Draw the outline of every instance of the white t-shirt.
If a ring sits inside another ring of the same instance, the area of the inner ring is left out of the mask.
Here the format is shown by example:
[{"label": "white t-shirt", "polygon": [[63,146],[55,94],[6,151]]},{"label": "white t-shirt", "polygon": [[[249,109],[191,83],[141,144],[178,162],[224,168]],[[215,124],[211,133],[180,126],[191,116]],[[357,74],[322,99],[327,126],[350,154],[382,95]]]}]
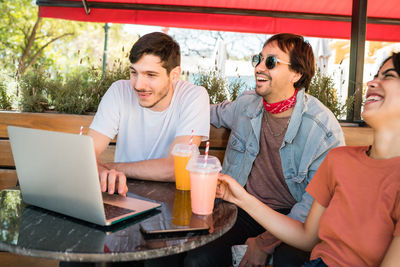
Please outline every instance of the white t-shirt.
[{"label": "white t-shirt", "polygon": [[113,83],[103,97],[97,111],[90,128],[113,139],[118,134],[115,156],[115,162],[133,162],[151,159],[162,158],[167,156],[171,145],[175,138],[179,136],[190,135],[193,129],[195,136],[202,136],[203,141],[209,139],[210,121],[210,116],[209,97],[207,92],[203,87],[197,86],[185,81],[180,80],[176,82],[173,97],[169,107],[163,111],[157,112],[141,107],[131,85],[129,80],[120,80]]}]

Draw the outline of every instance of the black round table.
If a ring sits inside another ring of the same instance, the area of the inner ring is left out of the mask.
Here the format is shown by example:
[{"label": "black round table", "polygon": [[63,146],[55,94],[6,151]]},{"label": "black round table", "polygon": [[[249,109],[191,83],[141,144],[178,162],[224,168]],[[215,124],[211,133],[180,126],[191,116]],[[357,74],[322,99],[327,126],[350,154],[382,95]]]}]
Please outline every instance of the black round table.
[{"label": "black round table", "polygon": [[[129,180],[129,195],[153,200],[162,204],[158,210],[119,223],[110,227],[99,226],[30,205],[26,205],[23,201],[19,190],[4,190],[0,192],[0,250],[22,255],[67,261],[102,262],[137,261],[171,255],[191,250],[215,240],[229,230],[234,224],[237,214],[237,209],[235,205],[216,199],[213,214],[206,216],[199,216],[191,213],[190,206],[190,192],[176,190],[174,183],[151,182],[147,181]],[[184,227],[200,221],[205,222],[210,226],[209,233],[198,235],[190,233],[176,237],[145,238],[140,230],[140,224],[158,224],[162,225],[175,224]]]}]

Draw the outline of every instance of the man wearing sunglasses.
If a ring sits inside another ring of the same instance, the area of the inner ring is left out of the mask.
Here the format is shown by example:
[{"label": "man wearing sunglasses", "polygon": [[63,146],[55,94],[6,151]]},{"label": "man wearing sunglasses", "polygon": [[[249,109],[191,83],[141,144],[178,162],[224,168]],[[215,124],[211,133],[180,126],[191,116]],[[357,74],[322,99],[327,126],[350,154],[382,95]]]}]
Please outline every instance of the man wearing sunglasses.
[{"label": "man wearing sunglasses", "polygon": [[[313,198],[304,191],[322,161],[331,148],[344,144],[344,137],[340,125],[332,113],[321,102],[306,93],[315,71],[315,61],[311,46],[301,36],[290,34],[277,34],[267,40],[261,52],[252,57],[252,64],[255,69],[256,87],[254,91],[245,92],[233,102],[224,102],[211,108],[211,123],[217,127],[224,127],[230,129],[231,133],[224,160],[222,172],[235,178],[250,193],[274,209],[299,221],[305,221]],[[268,255],[273,255],[273,266],[301,266],[303,262],[308,260],[308,254],[282,243],[264,229],[246,213],[239,209],[237,221],[231,230],[219,239],[197,250],[189,252],[185,260],[185,266],[232,266],[231,246],[246,243],[248,248],[239,266],[266,266]]]}]

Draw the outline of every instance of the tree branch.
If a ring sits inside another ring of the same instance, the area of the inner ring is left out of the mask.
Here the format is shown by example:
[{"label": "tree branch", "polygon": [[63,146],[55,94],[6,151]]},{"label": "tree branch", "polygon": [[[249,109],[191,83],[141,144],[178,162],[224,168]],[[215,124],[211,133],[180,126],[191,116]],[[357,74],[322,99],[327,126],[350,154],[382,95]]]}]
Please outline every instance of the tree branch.
[{"label": "tree branch", "polygon": [[19,73],[22,74],[33,64],[35,63],[38,57],[43,50],[49,45],[59,39],[69,35],[73,35],[75,33],[66,33],[54,38],[49,41],[38,50],[32,57],[26,65],[22,66],[24,68],[21,68]]},{"label": "tree branch", "polygon": [[18,64],[18,72],[19,74],[23,74],[26,69],[25,65],[25,61],[34,42],[36,33],[38,28],[40,24],[41,19],[42,18],[38,17],[32,29],[28,38],[27,43],[25,47],[21,57]]}]

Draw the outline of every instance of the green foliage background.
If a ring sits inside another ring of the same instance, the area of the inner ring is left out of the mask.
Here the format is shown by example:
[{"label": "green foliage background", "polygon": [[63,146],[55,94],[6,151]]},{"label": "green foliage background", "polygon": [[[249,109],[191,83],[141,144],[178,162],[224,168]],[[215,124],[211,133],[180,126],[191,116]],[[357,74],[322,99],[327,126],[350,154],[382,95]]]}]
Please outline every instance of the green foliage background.
[{"label": "green foliage background", "polygon": [[12,96],[9,95],[7,91],[7,87],[4,80],[0,80],[0,109],[7,110],[11,110],[12,106]]},{"label": "green foliage background", "polygon": [[45,110],[53,110],[61,113],[82,114],[88,113],[96,111],[102,97],[113,82],[122,79],[129,79],[129,65],[120,64],[106,71],[103,76],[101,69],[82,67],[76,68],[66,76],[56,76],[56,78],[50,78],[50,74],[39,70],[35,73],[29,72],[21,78],[22,94],[20,105],[22,111],[29,112],[41,112]]},{"label": "green foliage background", "polygon": [[[67,72],[71,68],[71,64],[76,64],[82,59],[81,55],[85,55],[86,60],[83,62],[89,66],[94,65],[102,65],[103,50],[104,42],[104,24],[72,21],[46,18],[42,18],[40,22],[39,28],[35,36],[33,45],[29,52],[30,58],[40,50],[37,62],[31,68],[51,68],[54,74],[56,71]],[[0,3],[0,28],[0,65],[1,69],[6,69],[11,73],[15,73],[18,62],[27,47],[28,39],[38,17],[38,8],[33,0],[2,0]],[[122,24],[113,24],[109,26],[108,39],[108,56],[109,62],[119,58],[125,58],[127,54],[123,47],[130,47],[137,40],[138,36],[127,33],[122,30]],[[39,49],[51,41],[51,43],[42,50]]]},{"label": "green foliage background", "polygon": [[345,114],[347,110],[353,108],[354,97],[348,98],[345,104],[341,104],[338,99],[337,92],[334,86],[335,86],[334,81],[332,77],[324,74],[318,69],[315,74],[311,82],[307,93],[315,97],[322,102],[325,106],[329,108],[336,117],[339,118]]},{"label": "green foliage background", "polygon": [[199,75],[194,78],[194,84],[204,87],[207,91],[209,95],[210,99],[210,104],[217,104],[222,102],[226,100],[234,101],[240,93],[244,91],[249,89],[244,81],[241,80],[239,76],[230,82],[217,70],[200,70]]},{"label": "green foliage background", "polygon": [[29,72],[25,74],[22,78],[20,83],[21,89],[21,103],[20,103],[22,111],[35,112],[42,112],[47,109],[49,104],[47,99],[48,83],[49,80],[47,75],[41,71],[36,72]]}]

